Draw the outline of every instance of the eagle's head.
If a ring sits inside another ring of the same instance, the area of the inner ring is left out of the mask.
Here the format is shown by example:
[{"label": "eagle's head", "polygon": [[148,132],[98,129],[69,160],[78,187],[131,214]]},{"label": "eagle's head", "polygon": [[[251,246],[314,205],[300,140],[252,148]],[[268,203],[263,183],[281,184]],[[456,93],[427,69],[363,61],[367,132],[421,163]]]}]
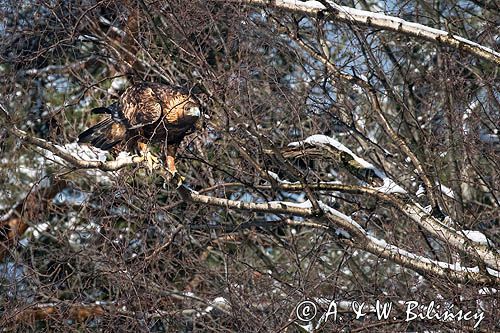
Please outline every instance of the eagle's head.
[{"label": "eagle's head", "polygon": [[194,103],[191,105],[188,104],[185,108],[185,115],[198,118],[201,117],[201,112],[200,107],[194,104]]},{"label": "eagle's head", "polygon": [[184,106],[184,115],[185,119],[193,124],[193,129],[198,131],[203,129],[203,119],[202,114],[204,113],[202,108],[198,103],[193,100],[189,100]]}]

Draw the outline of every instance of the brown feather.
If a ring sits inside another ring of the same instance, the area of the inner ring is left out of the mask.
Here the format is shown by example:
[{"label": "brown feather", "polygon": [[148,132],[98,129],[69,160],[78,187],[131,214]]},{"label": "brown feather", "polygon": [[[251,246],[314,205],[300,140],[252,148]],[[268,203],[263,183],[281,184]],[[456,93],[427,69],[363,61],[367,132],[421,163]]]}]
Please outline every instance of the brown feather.
[{"label": "brown feather", "polygon": [[99,108],[103,113],[107,113],[112,116],[84,132],[79,137],[79,142],[88,142],[97,147],[104,149],[108,149],[121,142],[126,142],[129,149],[136,147],[138,142],[159,143],[177,146],[186,135],[196,130],[199,117],[186,115],[187,108],[200,107],[197,102],[188,92],[167,85],[145,82],[129,87],[122,95],[117,104],[106,108]]}]

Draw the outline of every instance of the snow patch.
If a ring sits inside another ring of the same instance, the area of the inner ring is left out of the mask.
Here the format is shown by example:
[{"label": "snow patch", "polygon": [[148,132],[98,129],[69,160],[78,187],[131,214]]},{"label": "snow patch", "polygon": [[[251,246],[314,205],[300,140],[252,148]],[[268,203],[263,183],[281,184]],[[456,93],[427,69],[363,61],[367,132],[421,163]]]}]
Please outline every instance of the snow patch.
[{"label": "snow patch", "polygon": [[291,182],[287,180],[283,180],[275,173],[271,171],[268,171],[269,176],[277,181],[282,184],[298,184],[301,182]]},{"label": "snow patch", "polygon": [[387,177],[384,178],[382,178],[384,183],[382,186],[378,187],[374,187],[375,190],[379,192],[388,194],[391,193],[396,193],[405,194],[408,192],[398,185],[391,179]]},{"label": "snow patch", "polygon": [[[440,189],[443,194],[453,199],[456,197],[454,191],[450,188],[442,184],[440,184]],[[437,183],[436,185],[438,185]]]},{"label": "snow patch", "polygon": [[62,148],[75,157],[85,160],[90,161],[98,161],[105,162],[108,156],[108,152],[97,148],[86,145],[81,145],[75,142],[74,143],[66,144],[62,147],[58,145],[58,148]]},{"label": "snow patch", "polygon": [[[352,218],[329,206],[321,201],[317,201],[319,205],[322,210],[335,216],[347,222],[356,228],[365,235],[366,231],[356,222]],[[281,204],[286,206],[293,207],[308,209],[312,208],[312,204],[309,199],[301,203],[282,201],[269,201],[268,204]],[[351,238],[351,235],[345,230],[341,228],[336,228],[335,233],[338,237],[339,236],[346,238]],[[292,229],[293,234],[294,229]]]},{"label": "snow patch", "polygon": [[405,194],[408,192],[397,184],[391,179],[381,170],[377,168],[372,164],[356,155],[351,150],[334,138],[319,134],[309,136],[309,137],[302,141],[293,142],[288,145],[290,147],[297,147],[306,144],[322,146],[323,145],[328,145],[333,147],[340,151],[344,152],[348,154],[360,165],[364,168],[373,170],[376,175],[383,181],[383,185],[379,187],[374,187],[375,190],[386,194],[393,193],[398,193]]},{"label": "snow patch", "polygon": [[500,278],[500,271],[495,270],[489,267],[486,267],[488,273],[493,276],[499,278]]},{"label": "snow patch", "polygon": [[282,201],[270,201],[267,203],[272,204],[281,204],[286,206],[293,207],[308,209],[312,208],[312,203],[309,201],[311,200],[307,200],[301,203],[292,202]]},{"label": "snow patch", "polygon": [[215,309],[228,310],[230,307],[230,303],[223,297],[216,297],[216,298],[208,304],[211,304],[204,309],[204,310],[197,314],[198,317],[202,315],[205,315],[209,313]]},{"label": "snow patch", "polygon": [[492,295],[497,293],[498,291],[498,290],[494,288],[490,288],[484,287],[478,290],[478,293],[481,295]]},{"label": "snow patch", "polygon": [[492,243],[484,234],[478,231],[470,230],[462,230],[462,232],[466,237],[474,242],[484,245],[490,246]]},{"label": "snow patch", "polygon": [[[391,252],[401,256],[420,261],[420,262],[439,266],[441,268],[453,270],[458,272],[479,273],[479,267],[466,267],[462,266],[458,263],[448,263],[434,260],[420,256],[402,249],[396,246],[389,244],[387,244],[385,240],[376,238],[370,235],[366,236],[374,243],[381,247],[382,247]],[[495,274],[491,273],[489,267],[488,269],[491,275]],[[499,273],[495,271],[497,274]]]},{"label": "snow patch", "polygon": [[49,228],[50,224],[47,222],[43,223],[41,223],[31,226],[27,228],[26,233],[27,234],[31,233],[35,239],[36,239],[40,238],[45,231]]},{"label": "snow patch", "polygon": [[[335,216],[340,218],[345,221],[350,223],[353,226],[358,229],[361,233],[366,234],[366,231],[356,222],[350,217],[331,207],[327,205],[320,201],[318,201],[318,203],[321,209]],[[341,231],[340,234],[342,234]]]},{"label": "snow patch", "polygon": [[418,197],[420,197],[424,195],[426,191],[423,185],[421,184],[420,184],[416,193],[414,194]]}]

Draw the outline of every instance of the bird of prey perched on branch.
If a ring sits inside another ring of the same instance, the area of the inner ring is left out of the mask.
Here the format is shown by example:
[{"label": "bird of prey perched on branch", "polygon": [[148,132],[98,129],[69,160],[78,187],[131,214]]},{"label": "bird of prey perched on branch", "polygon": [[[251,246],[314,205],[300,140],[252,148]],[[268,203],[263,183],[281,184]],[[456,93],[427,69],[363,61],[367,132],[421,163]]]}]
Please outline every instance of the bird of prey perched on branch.
[{"label": "bird of prey perched on branch", "polygon": [[104,150],[108,150],[116,146],[131,152],[139,152],[146,161],[151,169],[159,160],[149,152],[148,144],[162,144],[162,150],[166,156],[166,165],[172,176],[176,175],[175,156],[178,147],[185,136],[199,129],[201,121],[201,107],[195,97],[183,89],[163,84],[143,82],[129,87],[121,96],[117,102],[105,107],[94,108],[91,113],[107,115],[105,119],[80,134],[77,140],[81,143],[87,143]]}]

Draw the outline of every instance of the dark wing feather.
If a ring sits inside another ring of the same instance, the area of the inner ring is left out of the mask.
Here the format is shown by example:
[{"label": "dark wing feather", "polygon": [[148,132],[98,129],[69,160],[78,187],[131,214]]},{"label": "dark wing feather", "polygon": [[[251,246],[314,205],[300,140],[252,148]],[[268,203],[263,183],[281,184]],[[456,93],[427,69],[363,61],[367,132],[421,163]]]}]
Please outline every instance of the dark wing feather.
[{"label": "dark wing feather", "polygon": [[130,127],[130,124],[129,124],[127,119],[122,112],[118,104],[119,103],[114,103],[106,107],[98,107],[91,110],[92,114],[109,114],[113,120],[114,121],[121,124],[125,125],[126,127]]},{"label": "dark wing feather", "polygon": [[90,128],[80,134],[78,138],[78,142],[83,143],[90,143],[94,146],[101,149],[106,150],[110,149],[121,141],[125,138],[126,130],[125,126],[121,124],[117,123],[111,118],[107,118]]},{"label": "dark wing feather", "polygon": [[91,110],[92,115],[93,114],[109,114],[111,112],[108,107],[98,107]]}]

